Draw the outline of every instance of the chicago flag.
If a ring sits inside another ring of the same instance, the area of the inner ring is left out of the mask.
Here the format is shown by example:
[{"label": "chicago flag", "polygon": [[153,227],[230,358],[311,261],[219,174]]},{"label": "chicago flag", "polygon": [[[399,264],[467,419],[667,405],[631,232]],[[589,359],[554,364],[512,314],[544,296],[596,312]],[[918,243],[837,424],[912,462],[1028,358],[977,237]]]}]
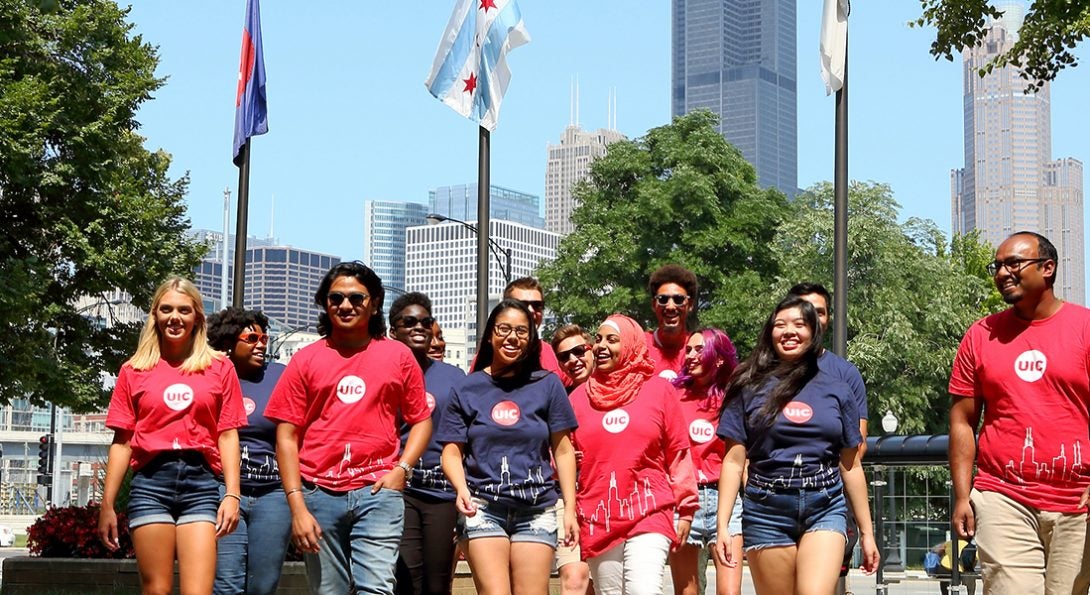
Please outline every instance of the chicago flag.
[{"label": "chicago flag", "polygon": [[446,29],[438,47],[431,72],[425,84],[431,94],[460,114],[476,122],[490,131],[494,130],[498,121],[500,106],[510,79],[510,72],[505,61],[508,51],[529,42],[530,38],[515,0],[458,0]]}]

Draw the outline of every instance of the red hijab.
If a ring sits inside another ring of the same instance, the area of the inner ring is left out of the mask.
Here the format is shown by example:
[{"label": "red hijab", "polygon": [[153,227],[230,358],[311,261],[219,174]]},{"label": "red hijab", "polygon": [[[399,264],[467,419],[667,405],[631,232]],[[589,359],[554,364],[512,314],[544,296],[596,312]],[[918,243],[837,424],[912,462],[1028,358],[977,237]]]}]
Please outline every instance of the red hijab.
[{"label": "red hijab", "polygon": [[632,319],[620,314],[613,314],[601,325],[612,327],[620,336],[620,351],[616,368],[608,371],[596,370],[588,381],[586,391],[591,405],[599,410],[610,410],[626,405],[634,400],[643,384],[654,375],[655,366],[649,355],[642,327]]}]

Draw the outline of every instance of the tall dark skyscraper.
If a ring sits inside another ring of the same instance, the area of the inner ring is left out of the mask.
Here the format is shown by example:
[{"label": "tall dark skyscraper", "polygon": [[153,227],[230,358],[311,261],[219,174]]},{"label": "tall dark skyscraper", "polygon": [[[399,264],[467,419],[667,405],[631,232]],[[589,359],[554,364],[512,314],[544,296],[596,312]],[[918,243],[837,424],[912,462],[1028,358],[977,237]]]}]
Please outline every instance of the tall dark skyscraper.
[{"label": "tall dark skyscraper", "polygon": [[672,113],[675,117],[703,107],[720,115],[719,130],[727,140],[740,149],[746,159],[756,167],[761,187],[775,187],[791,197],[797,193],[796,0],[672,0]]}]

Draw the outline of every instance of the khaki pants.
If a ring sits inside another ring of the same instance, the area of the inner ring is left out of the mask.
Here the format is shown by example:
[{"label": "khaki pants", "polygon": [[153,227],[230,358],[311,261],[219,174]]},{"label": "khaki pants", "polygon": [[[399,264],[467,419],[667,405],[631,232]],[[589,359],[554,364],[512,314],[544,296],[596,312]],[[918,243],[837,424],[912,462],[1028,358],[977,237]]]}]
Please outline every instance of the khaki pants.
[{"label": "khaki pants", "polygon": [[985,595],[1086,595],[1090,584],[1090,568],[1086,559],[1087,515],[1047,512],[1023,505],[999,493],[973,489],[970,496],[976,519],[976,541],[982,566]]}]

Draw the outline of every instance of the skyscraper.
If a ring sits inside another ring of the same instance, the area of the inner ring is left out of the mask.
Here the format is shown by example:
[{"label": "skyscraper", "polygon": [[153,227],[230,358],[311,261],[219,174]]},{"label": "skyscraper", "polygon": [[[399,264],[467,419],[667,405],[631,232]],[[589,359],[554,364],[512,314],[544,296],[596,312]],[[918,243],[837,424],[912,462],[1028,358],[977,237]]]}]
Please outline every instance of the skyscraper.
[{"label": "skyscraper", "polygon": [[796,7],[796,0],[672,0],[672,113],[675,117],[697,109],[707,109],[721,116],[719,130],[756,169],[761,187],[775,187],[789,196],[797,194]]},{"label": "skyscraper", "polygon": [[[543,228],[545,223],[540,214],[540,196],[526,193],[494,185],[490,185],[490,219],[510,221],[537,228]],[[446,186],[429,191],[429,202],[430,212],[463,221],[477,220],[478,188],[476,183]]]},{"label": "skyscraper", "polygon": [[1051,155],[1050,86],[1047,82],[1036,92],[1024,92],[1027,82],[1013,66],[995,68],[982,78],[977,72],[998,55],[1006,52],[1016,39],[1023,15],[1020,3],[999,6],[1005,16],[992,22],[985,37],[978,46],[963,50],[964,101],[964,139],[965,167],[951,172],[952,229],[960,234],[978,229],[983,239],[996,246],[1012,233],[1025,230],[1041,233],[1055,244],[1060,256],[1056,287],[1059,296],[1069,301],[1083,304],[1085,297],[1082,187],[1082,162],[1071,158],[1053,161]]},{"label": "skyscraper", "polygon": [[567,235],[574,230],[570,217],[578,204],[571,191],[574,184],[583,180],[589,175],[591,162],[606,153],[608,144],[625,139],[624,135],[614,129],[599,129],[595,132],[585,131],[574,123],[566,127],[558,145],[549,144],[547,148],[547,160],[545,181],[546,229],[561,235]]},{"label": "skyscraper", "polygon": [[387,201],[366,201],[364,217],[364,246],[363,259],[366,264],[371,267],[382,280],[385,286],[393,287],[395,291],[405,289],[405,230],[409,227],[426,223],[425,217],[429,212],[429,206],[418,203]]}]

